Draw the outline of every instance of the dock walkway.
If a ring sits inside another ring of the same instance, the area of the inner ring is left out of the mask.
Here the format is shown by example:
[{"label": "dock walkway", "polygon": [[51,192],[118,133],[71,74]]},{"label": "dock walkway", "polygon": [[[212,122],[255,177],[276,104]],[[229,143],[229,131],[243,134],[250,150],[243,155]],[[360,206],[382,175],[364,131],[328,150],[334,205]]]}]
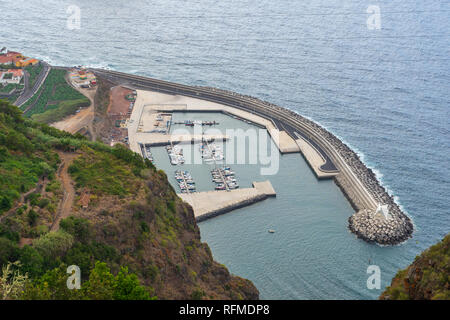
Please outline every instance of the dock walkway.
[{"label": "dock walkway", "polygon": [[253,182],[253,188],[248,188],[236,189],[228,191],[224,190],[218,191],[213,191],[199,192],[187,194],[178,194],[179,197],[192,206],[196,220],[199,222],[233,210],[239,208],[267,199],[269,197],[275,197],[276,193],[269,180],[262,182]]}]

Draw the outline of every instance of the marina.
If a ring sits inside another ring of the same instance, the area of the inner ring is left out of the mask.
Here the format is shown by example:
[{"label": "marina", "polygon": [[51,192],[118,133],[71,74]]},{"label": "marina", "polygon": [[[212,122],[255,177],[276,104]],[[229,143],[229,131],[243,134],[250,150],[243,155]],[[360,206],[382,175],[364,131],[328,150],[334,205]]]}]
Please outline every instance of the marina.
[{"label": "marina", "polygon": [[200,148],[199,146],[202,156],[203,162],[209,163],[213,162],[215,163],[223,161],[225,159],[223,153],[220,146],[219,146],[214,143],[210,143],[206,140],[201,144]]},{"label": "marina", "polygon": [[215,190],[231,190],[239,188],[239,185],[235,177],[235,173],[233,171],[232,172],[230,167],[224,166],[224,167],[211,170],[211,174],[213,179],[213,182],[217,184],[216,185]]},{"label": "marina", "polygon": [[166,146],[166,148],[169,158],[171,164],[174,165],[180,165],[185,163],[185,159],[183,155],[183,149],[176,145],[173,145],[173,143],[170,143],[170,145]]},{"label": "marina", "polygon": [[172,122],[172,124],[190,126],[188,127],[192,127],[196,125],[205,126],[210,126],[219,125],[219,123],[214,120],[215,121],[208,121],[192,120],[186,120],[184,121]]},{"label": "marina", "polygon": [[195,183],[191,175],[188,171],[179,170],[175,170],[175,178],[181,191],[181,193],[191,193],[196,192],[196,188]]}]

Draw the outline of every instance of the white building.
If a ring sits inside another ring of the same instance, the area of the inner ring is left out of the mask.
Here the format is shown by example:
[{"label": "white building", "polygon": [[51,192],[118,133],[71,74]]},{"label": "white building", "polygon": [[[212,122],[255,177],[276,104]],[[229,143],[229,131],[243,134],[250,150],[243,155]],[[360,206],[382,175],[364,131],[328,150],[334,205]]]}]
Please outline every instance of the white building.
[{"label": "white building", "polygon": [[24,70],[18,69],[9,69],[9,70],[1,72],[0,73],[0,84],[19,84],[24,76],[23,71]]}]

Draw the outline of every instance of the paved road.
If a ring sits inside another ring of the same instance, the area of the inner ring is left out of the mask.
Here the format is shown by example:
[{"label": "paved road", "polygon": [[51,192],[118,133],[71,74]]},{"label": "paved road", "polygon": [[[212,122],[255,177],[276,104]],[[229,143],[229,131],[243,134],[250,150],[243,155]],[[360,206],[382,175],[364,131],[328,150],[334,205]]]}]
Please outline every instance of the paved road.
[{"label": "paved road", "polygon": [[50,65],[45,62],[41,61],[43,68],[40,73],[37,77],[36,81],[33,87],[31,89],[28,85],[29,81],[28,82],[29,78],[27,74],[25,77],[25,86],[24,90],[22,94],[16,101],[14,104],[19,107],[23,105],[25,103],[38,91],[42,84],[45,80],[51,68]]}]

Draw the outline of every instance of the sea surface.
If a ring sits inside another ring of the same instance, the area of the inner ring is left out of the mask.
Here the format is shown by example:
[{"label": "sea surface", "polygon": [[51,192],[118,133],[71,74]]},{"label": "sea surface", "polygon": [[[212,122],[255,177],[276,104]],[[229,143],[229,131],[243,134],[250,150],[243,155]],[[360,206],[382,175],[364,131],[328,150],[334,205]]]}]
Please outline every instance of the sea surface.
[{"label": "sea surface", "polygon": [[[4,1],[0,1],[0,45],[49,62],[55,65],[82,65],[108,68],[193,85],[213,86],[255,96],[295,111],[321,124],[358,152],[368,166],[374,169],[380,179],[414,221],[416,230],[413,238],[398,246],[384,247],[367,244],[347,231],[347,218],[354,212],[333,181],[317,181],[301,155],[282,155],[279,173],[269,178],[277,191],[277,197],[200,223],[202,239],[209,244],[216,260],[226,265],[232,273],[253,280],[264,299],[375,299],[390,282],[398,269],[406,267],[420,252],[443,237],[450,229],[450,2],[441,0],[339,1],[322,0],[306,1],[213,1],[203,0],[181,1],[162,0],[148,1],[76,1]],[[367,289],[368,265],[378,265],[381,270],[381,289]],[[366,11],[370,5],[378,5],[380,10],[379,29],[368,28],[367,21],[370,15]],[[72,16],[77,10],[66,12],[71,4],[80,7],[80,29]],[[277,233],[269,234],[267,229],[275,229]],[[243,177],[247,184],[253,177]]]}]

